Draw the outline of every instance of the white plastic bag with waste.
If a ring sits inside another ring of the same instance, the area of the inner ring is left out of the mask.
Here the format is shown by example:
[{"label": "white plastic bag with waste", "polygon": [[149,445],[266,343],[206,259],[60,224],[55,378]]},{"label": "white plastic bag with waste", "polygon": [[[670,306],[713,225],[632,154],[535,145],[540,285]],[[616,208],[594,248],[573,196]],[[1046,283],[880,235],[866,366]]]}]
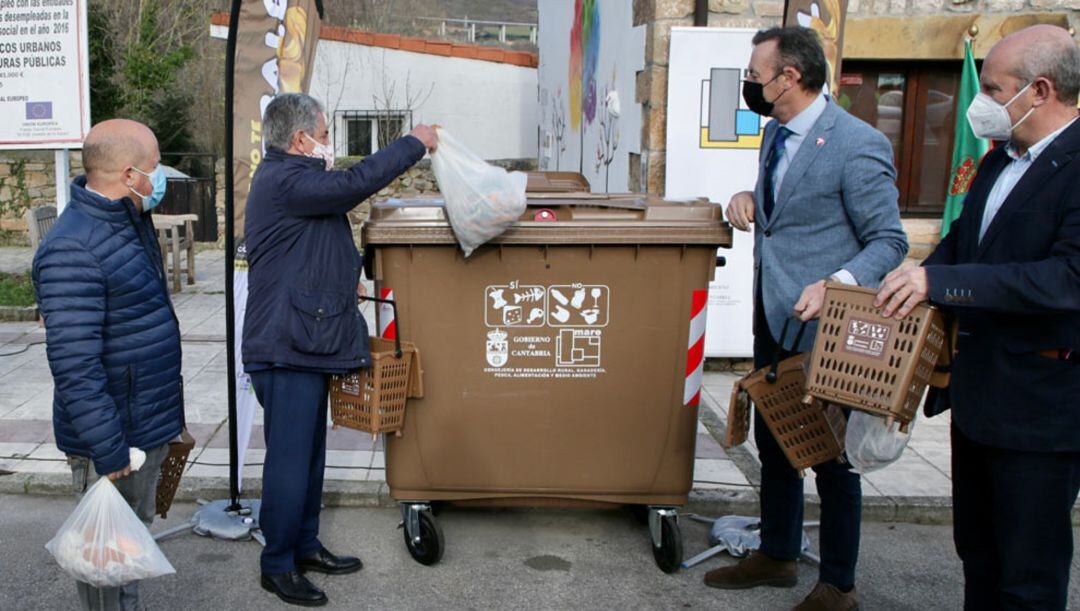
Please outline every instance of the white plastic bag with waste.
[{"label": "white plastic bag with waste", "polygon": [[87,492],[52,540],[46,544],[46,549],[53,555],[60,567],[77,580],[98,587],[116,587],[135,581],[175,573],[174,569],[159,548],[144,524],[137,516],[110,480],[102,476]]},{"label": "white plastic bag with waste", "polygon": [[524,172],[511,172],[487,163],[466,148],[443,129],[437,128],[438,145],[431,157],[434,174],[445,203],[445,208],[454,232],[466,258],[480,245],[500,235],[525,212],[527,176]]},{"label": "white plastic bag with waste", "polygon": [[900,431],[900,425],[897,421],[888,427],[886,418],[857,410],[852,410],[847,423],[845,438],[845,449],[848,461],[856,472],[867,473],[881,469],[898,460],[909,442],[914,425],[914,420],[909,424],[907,433]]}]

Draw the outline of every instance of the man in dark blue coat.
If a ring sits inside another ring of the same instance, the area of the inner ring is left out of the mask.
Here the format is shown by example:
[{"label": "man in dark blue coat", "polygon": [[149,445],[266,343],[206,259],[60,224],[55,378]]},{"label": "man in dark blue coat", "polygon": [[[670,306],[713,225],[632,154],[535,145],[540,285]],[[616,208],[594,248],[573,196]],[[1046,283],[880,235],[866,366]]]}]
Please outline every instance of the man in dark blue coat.
[{"label": "man in dark blue coat", "polygon": [[927,299],[954,314],[959,323],[959,339],[949,389],[939,397],[952,406],[952,465],[955,543],[965,571],[965,609],[1065,609],[1073,553],[1071,515],[1080,487],[1080,202],[1080,124],[1076,105],[1080,91],[1080,52],[1066,30],[1046,24],[1022,30],[1003,39],[986,56],[980,75],[981,92],[966,112],[976,135],[1004,142],[985,157],[967,195],[961,215],[923,267],[896,271],[887,277],[877,301],[887,315],[905,316],[914,305]]},{"label": "man in dark blue coat", "polygon": [[263,411],[266,446],[260,524],[267,543],[261,558],[262,586],[290,604],[325,605],[327,596],[299,572],[308,570],[332,574],[352,573],[363,566],[358,558],[334,556],[318,540],[327,422],[327,376],[371,366],[367,329],[356,302],[362,260],[354,244],[347,213],[403,173],[437,145],[434,128],[422,125],[346,171],[331,171],[334,155],[322,106],[305,94],[285,94],[275,97],[264,112],[263,129],[267,150],[253,177],[246,210],[245,238],[249,268],[249,289],[243,333],[242,358]]},{"label": "man in dark blue coat", "polygon": [[[54,430],[57,447],[68,455],[77,496],[99,477],[109,477],[142,520],[149,525],[154,515],[158,470],[168,451],[168,442],[180,435],[183,419],[180,333],[167,288],[158,244],[149,212],[162,198],[166,188],[156,139],[148,127],[133,121],[113,120],[95,125],[84,142],[83,161],[86,173],[71,184],[71,201],[41,245],[33,262],[33,278],[38,305],[45,321],[48,360],[54,379]],[[80,582],[79,593],[83,608],[139,608],[136,582],[120,588],[95,588]],[[128,459],[132,447],[146,452],[146,462],[133,473]]]}]

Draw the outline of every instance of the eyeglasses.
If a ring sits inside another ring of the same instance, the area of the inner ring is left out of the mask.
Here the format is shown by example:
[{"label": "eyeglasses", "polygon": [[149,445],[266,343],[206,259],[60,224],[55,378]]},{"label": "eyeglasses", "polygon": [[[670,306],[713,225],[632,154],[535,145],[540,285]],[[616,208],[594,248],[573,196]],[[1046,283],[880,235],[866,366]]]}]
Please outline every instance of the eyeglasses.
[{"label": "eyeglasses", "polygon": [[783,71],[777,73],[770,79],[766,80],[758,73],[752,69],[747,68],[742,70],[743,80],[760,83],[764,86],[766,86],[785,74]]}]

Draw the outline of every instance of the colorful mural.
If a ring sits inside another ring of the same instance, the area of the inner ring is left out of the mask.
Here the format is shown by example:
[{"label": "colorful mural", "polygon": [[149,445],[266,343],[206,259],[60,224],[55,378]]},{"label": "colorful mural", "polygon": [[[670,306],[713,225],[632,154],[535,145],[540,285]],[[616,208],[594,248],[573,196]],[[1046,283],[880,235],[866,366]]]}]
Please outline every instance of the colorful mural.
[{"label": "colorful mural", "polygon": [[644,26],[632,26],[632,0],[575,0],[571,2],[539,2],[540,33],[539,99],[541,116],[539,122],[540,168],[546,170],[579,171],[588,179],[594,191],[623,192],[629,190],[629,153],[640,153],[641,106],[634,102],[636,73],[644,68]]}]

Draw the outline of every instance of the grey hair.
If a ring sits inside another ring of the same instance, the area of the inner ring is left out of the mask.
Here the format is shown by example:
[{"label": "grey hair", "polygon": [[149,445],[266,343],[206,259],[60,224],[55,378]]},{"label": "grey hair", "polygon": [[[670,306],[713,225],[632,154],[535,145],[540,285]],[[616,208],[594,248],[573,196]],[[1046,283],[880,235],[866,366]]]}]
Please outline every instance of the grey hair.
[{"label": "grey hair", "polygon": [[277,95],[266,108],[263,119],[263,128],[264,138],[267,148],[273,147],[284,151],[290,148],[293,134],[298,131],[303,131],[314,137],[318,124],[318,114],[324,112],[322,104],[311,96],[301,93],[286,93]]},{"label": "grey hair", "polygon": [[1058,100],[1069,105],[1076,105],[1080,94],[1080,49],[1070,40],[1066,45],[1063,41],[1050,37],[1036,40],[1026,48],[1014,67],[1013,74],[1026,84],[1042,77],[1052,81],[1057,91]]}]

